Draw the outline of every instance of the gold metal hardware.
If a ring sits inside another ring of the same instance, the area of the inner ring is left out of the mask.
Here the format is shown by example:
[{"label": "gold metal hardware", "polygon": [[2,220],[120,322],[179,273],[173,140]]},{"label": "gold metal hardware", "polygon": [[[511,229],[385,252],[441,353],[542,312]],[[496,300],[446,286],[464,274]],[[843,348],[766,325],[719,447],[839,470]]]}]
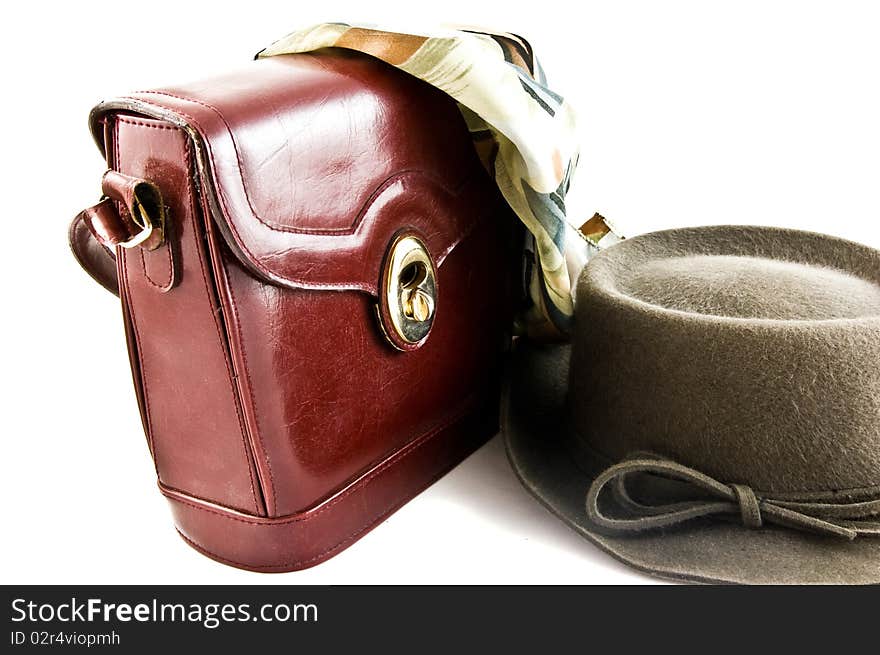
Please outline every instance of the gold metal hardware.
[{"label": "gold metal hardware", "polygon": [[581,237],[594,247],[601,249],[607,248],[624,239],[620,234],[616,233],[613,227],[605,217],[597,212],[582,225],[577,230]]},{"label": "gold metal hardware", "polygon": [[596,211],[591,218],[582,225],[579,229],[580,234],[587,240],[594,245],[599,243],[611,230],[604,217]]},{"label": "gold metal hardware", "polygon": [[142,246],[149,250],[153,250],[162,244],[164,237],[165,209],[159,189],[150,183],[142,182],[136,186],[129,211],[132,221],[140,228],[139,232],[127,240],[118,244],[124,248],[131,248]]},{"label": "gold metal hardware", "polygon": [[392,244],[387,264],[383,290],[394,335],[407,344],[418,344],[428,335],[432,325],[436,307],[436,273],[434,264],[423,243],[414,236],[401,236]]},{"label": "gold metal hardware", "polygon": [[148,240],[153,234],[154,227],[148,214],[139,203],[133,204],[131,215],[132,219],[136,225],[142,229],[139,232],[127,240],[118,244],[124,248],[133,248],[139,246]]},{"label": "gold metal hardware", "polygon": [[425,292],[420,289],[416,289],[402,292],[403,303],[403,313],[408,318],[420,322],[428,320],[433,312],[433,301]]}]

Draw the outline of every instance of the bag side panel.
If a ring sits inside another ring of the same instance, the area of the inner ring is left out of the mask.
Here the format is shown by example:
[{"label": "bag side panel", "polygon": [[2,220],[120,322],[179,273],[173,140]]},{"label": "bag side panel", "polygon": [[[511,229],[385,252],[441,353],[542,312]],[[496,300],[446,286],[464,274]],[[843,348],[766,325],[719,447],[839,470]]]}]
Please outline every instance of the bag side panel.
[{"label": "bag side panel", "polygon": [[109,165],[124,174],[151,180],[160,188],[169,216],[166,243],[156,250],[118,249],[118,270],[133,370],[149,445],[162,486],[257,516],[265,513],[261,490],[243,420],[223,321],[217,302],[194,180],[191,141],[181,130],[165,122],[136,116],[118,115],[107,117]]}]

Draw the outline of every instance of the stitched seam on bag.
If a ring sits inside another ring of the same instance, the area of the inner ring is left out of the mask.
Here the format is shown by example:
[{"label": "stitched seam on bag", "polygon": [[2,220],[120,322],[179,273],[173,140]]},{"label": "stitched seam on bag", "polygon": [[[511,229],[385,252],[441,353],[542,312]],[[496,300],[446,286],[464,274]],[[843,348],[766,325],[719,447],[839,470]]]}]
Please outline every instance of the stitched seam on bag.
[{"label": "stitched seam on bag", "polygon": [[171,281],[173,280],[173,264],[171,263],[170,246],[166,245],[165,247],[168,252],[168,274],[169,284],[161,284],[157,282],[152,278],[147,270],[146,264],[146,260],[143,248],[138,248],[140,255],[141,266],[145,279],[156,289],[163,292],[167,291]]},{"label": "stitched seam on bag", "polygon": [[[219,560],[240,566],[256,569],[272,569],[280,567],[306,565],[324,559],[331,553],[342,550],[365,534],[368,530],[377,525],[403,506],[408,501],[406,499],[394,504],[340,541],[315,555],[306,559],[286,560],[275,564],[255,565],[230,559],[222,556],[189,538],[178,529],[178,534],[189,544]],[[430,479],[422,489],[423,490],[442,476],[443,472]]]},{"label": "stitched seam on bag", "polygon": [[124,123],[132,125],[157,129],[172,130],[177,130],[178,128],[174,126],[168,125],[161,125],[151,124],[141,121],[133,120],[127,117],[116,116],[117,123]]},{"label": "stitched seam on bag", "polygon": [[[127,257],[126,253],[120,253],[119,262],[122,269],[122,280],[118,281],[125,289],[126,305],[135,340],[135,349],[137,356],[137,372],[140,377],[140,386],[143,396],[146,434],[149,448],[157,476],[159,475],[157,463],[148,390],[146,382],[145,363],[141,348],[141,343],[128,276]],[[119,146],[119,132],[118,121],[113,122],[113,158],[114,166],[118,170],[121,164]]]},{"label": "stitched seam on bag", "polygon": [[[193,230],[193,238],[206,294],[208,295],[209,309],[214,323],[218,338],[218,344],[223,355],[226,367],[226,381],[229,386],[232,402],[238,419],[239,429],[247,468],[255,511],[259,511],[261,504],[257,497],[255,485],[255,480],[249,456],[249,447],[243,429],[244,421],[238,403],[235,389],[232,380],[233,372],[219,320],[211,302],[210,293],[211,288],[206,270],[206,264],[203,258],[202,248],[199,239],[200,230],[197,219],[198,213],[196,207],[194,194],[191,186],[187,184],[191,219]],[[187,165],[187,180],[193,179],[193,171],[192,164],[193,154],[191,148],[190,139],[185,137],[185,154]]]},{"label": "stitched seam on bag", "polygon": [[[161,95],[196,104],[211,110],[220,120],[223,124],[230,137],[238,166],[238,175],[247,204],[254,218],[259,222],[273,231],[298,233],[318,235],[327,234],[352,234],[356,232],[375,196],[375,192],[365,201],[352,223],[346,228],[337,228],[321,230],[314,228],[301,228],[290,226],[285,226],[261,217],[252,203],[243,174],[244,167],[233,131],[223,115],[216,107],[203,101],[163,91],[150,90],[137,92],[134,94],[144,94]],[[433,181],[445,191],[451,195],[457,195],[461,188],[469,181],[470,177],[466,176],[463,182],[456,187],[450,188],[439,178],[421,169],[414,169],[396,173],[389,177],[379,188],[384,188],[387,183],[397,176],[406,173],[413,173],[424,176]]]},{"label": "stitched seam on bag", "polygon": [[[221,556],[189,538],[178,529],[178,533],[189,544],[222,561],[237,565],[254,569],[273,569],[281,567],[306,565],[323,559],[332,553],[343,549],[362,536],[370,529],[384,520],[408,502],[409,498],[405,498],[390,506],[381,513],[373,517],[365,524],[351,533],[342,540],[313,556],[306,559],[297,559],[264,565],[255,565],[237,561]],[[446,468],[429,478],[425,483],[417,488],[416,494],[423,491],[450,470]],[[462,412],[460,416],[446,424],[444,429],[463,417],[466,412]],[[428,442],[435,433],[420,443],[413,450]],[[188,503],[196,509],[205,509],[192,504]]]},{"label": "stitched seam on bag", "polygon": [[[138,249],[140,257],[142,271],[146,280],[155,288],[163,292],[168,290],[174,279],[174,274],[173,261],[170,244],[166,244],[165,248],[167,259],[167,279],[169,280],[167,284],[160,284],[153,279],[147,270],[145,254],[143,248]],[[176,130],[176,127],[165,125],[156,125],[134,120],[131,120],[124,117],[117,117],[115,124],[117,130],[120,123],[141,127],[165,130]]]},{"label": "stitched seam on bag", "polygon": [[[145,253],[143,248],[138,248],[140,255],[141,266],[143,271],[144,276],[149,283],[157,289],[163,292],[168,291],[174,279],[174,275],[173,260],[171,252],[171,247],[170,243],[166,243],[164,248],[167,258],[167,275],[168,283],[162,284],[155,281],[147,270]],[[135,123],[128,121],[121,121],[134,125],[143,125],[146,127],[160,127],[158,126],[151,126]]]},{"label": "stitched seam on bag", "polygon": [[274,478],[269,454],[263,439],[258,408],[255,399],[243,332],[236,305],[234,286],[229,275],[229,268],[222,259],[222,253],[218,253],[218,259],[225,272],[226,278],[225,287],[229,290],[230,307],[238,328],[239,337],[238,341],[240,345],[245,375],[247,381],[248,393],[250,404],[253,410],[255,427],[262,452],[262,459],[266,462],[267,472],[269,476],[269,487],[271,503],[271,514],[276,513],[276,498]]},{"label": "stitched seam on bag", "polygon": [[460,408],[445,421],[426,433],[409,442],[404,448],[385,460],[365,477],[355,482],[353,486],[314,510],[307,510],[306,515],[297,515],[287,518],[268,518],[272,521],[256,521],[200,505],[186,499],[173,496],[168,496],[173,500],[197,509],[239,522],[247,524],[268,527],[284,527],[291,524],[307,521],[329,510],[339,503],[347,500],[370,483],[389,468],[416,452],[439,434],[464,418],[472,407],[475,395],[470,395],[462,404]]}]

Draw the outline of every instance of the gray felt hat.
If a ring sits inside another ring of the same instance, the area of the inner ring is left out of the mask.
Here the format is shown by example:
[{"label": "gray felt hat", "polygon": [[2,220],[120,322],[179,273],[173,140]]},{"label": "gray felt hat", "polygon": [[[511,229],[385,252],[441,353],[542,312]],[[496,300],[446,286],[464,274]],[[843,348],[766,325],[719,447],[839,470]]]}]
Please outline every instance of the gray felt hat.
[{"label": "gray felt hat", "polygon": [[880,253],[866,246],[822,235],[774,228],[726,226],[674,230],[643,235],[613,246],[589,261],[578,283],[575,326],[571,344],[546,346],[520,341],[514,350],[501,425],[513,467],[525,486],[546,506],[579,533],[624,563],[660,577],[712,582],[749,583],[880,583]]}]

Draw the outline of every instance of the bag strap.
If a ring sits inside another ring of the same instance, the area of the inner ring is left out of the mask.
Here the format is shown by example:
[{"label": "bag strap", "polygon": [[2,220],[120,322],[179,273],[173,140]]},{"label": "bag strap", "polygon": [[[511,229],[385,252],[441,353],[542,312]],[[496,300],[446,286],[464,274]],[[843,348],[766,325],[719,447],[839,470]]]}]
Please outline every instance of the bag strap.
[{"label": "bag strap", "polygon": [[154,250],[163,244],[165,236],[166,211],[159,188],[150,181],[125,175],[109,169],[102,178],[102,198],[97,204],[80,212],[72,221],[68,234],[69,244],[76,259],[90,276],[115,295],[119,295],[115,253],[117,247],[130,248],[138,247],[148,250]]},{"label": "bag strap", "polygon": [[86,219],[86,213],[96,209],[92,207],[77,214],[70,224],[68,235],[69,244],[72,252],[78,263],[91,277],[114,295],[119,295],[117,270],[115,253],[101,244],[89,228]]}]

